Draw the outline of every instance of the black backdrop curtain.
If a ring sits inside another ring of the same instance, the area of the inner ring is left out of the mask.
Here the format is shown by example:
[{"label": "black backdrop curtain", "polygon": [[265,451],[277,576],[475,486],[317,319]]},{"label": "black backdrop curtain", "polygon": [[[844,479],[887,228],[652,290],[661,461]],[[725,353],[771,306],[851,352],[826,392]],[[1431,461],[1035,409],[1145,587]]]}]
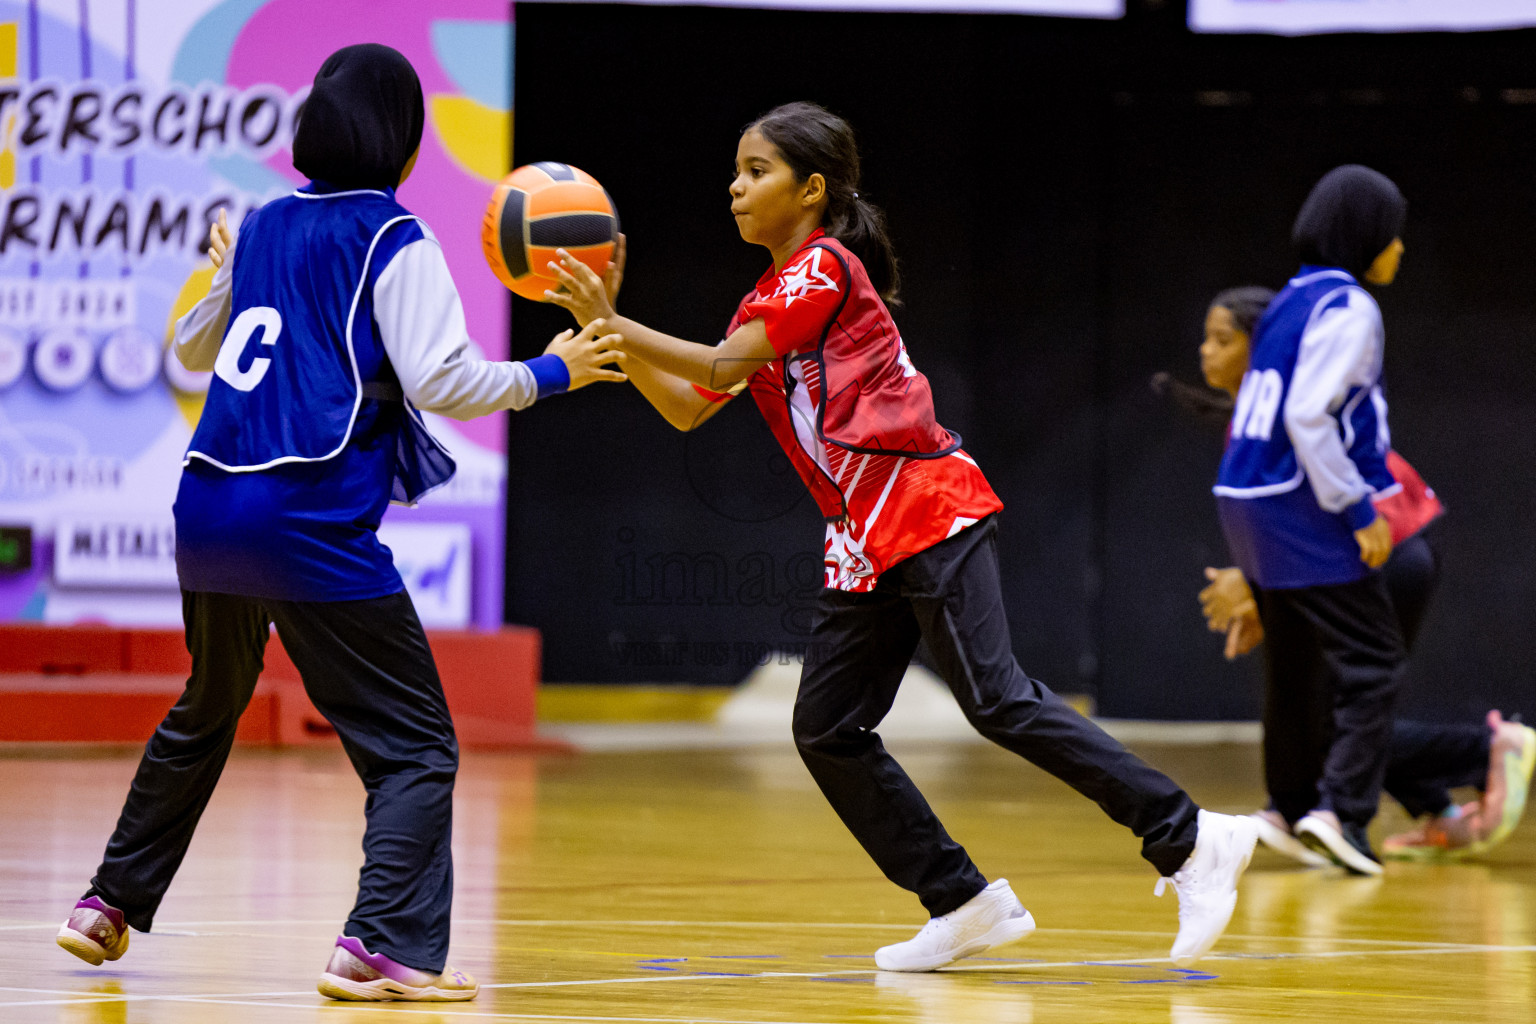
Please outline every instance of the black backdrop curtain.
[{"label": "black backdrop curtain", "polygon": [[[1410,201],[1400,281],[1379,293],[1388,330],[1387,373],[1395,444],[1447,501],[1444,577],[1415,656],[1405,710],[1470,720],[1491,706],[1536,712],[1527,654],[1536,621],[1536,353],[1536,33],[1279,38],[1194,36],[1163,23],[540,4],[517,7],[515,162],[562,159],[595,174],[616,198],[632,252],[621,308],[652,327],[712,343],[767,260],[736,237],[726,191],[739,127],[777,102],[812,98],[850,119],[861,135],[867,195],[887,210],[902,260],[905,304],[895,314],[915,364],[932,380],[941,422],[959,431],[1005,503],[1000,551],[1015,652],[1026,670],[1062,691],[1092,693],[1104,715],[1181,719],[1256,718],[1259,666],[1226,664],[1194,601],[1204,565],[1226,563],[1209,489],[1222,444],[1217,434],[1179,417],[1146,386],[1157,369],[1195,380],[1204,304],[1221,288],[1248,282],[1278,287],[1293,269],[1288,226],[1312,182],[1335,163],[1364,162],[1395,178]],[[541,628],[550,681],[735,683],[765,654],[804,646],[807,609],[818,585],[822,523],[747,399],[691,435],[672,431],[630,387],[597,386],[510,417],[506,619]],[[565,324],[559,310],[516,301],[513,355],[531,357]]]}]

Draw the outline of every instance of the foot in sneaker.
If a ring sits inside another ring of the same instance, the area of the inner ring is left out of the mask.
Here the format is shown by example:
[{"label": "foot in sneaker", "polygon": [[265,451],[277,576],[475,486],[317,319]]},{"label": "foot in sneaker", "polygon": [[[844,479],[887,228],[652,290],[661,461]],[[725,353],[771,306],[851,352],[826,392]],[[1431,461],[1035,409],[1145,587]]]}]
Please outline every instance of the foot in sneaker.
[{"label": "foot in sneaker", "polygon": [[369,954],[360,940],[347,936],[339,936],[331,959],[317,986],[319,993],[331,999],[371,1001],[397,1000],[408,1001],[460,1001],[474,999],[479,988],[473,977],[450,966],[437,974],[408,967],[382,954]]},{"label": "foot in sneaker", "polygon": [[1364,826],[1357,824],[1341,824],[1335,813],[1328,810],[1314,810],[1300,820],[1295,827],[1296,835],[1311,848],[1352,873],[1363,875],[1381,875],[1383,871],[1380,861],[1372,850]]},{"label": "foot in sneaker", "polygon": [[876,953],[876,964],[881,970],[911,972],[932,971],[966,957],[978,954],[990,948],[1024,938],[1035,929],[1035,921],[1012,891],[1006,879],[998,879],[956,910],[944,915],[931,918],[913,939],[880,948]]},{"label": "foot in sneaker", "polygon": [[1331,863],[1329,859],[1312,851],[1295,836],[1290,826],[1279,812],[1271,808],[1253,812],[1248,816],[1257,825],[1259,841],[1270,850],[1311,867],[1325,866]]},{"label": "foot in sneaker", "polygon": [[1536,769],[1536,731],[1520,723],[1505,721],[1497,710],[1488,712],[1487,722],[1494,734],[1490,749],[1490,760],[1483,802],[1482,818],[1487,833],[1479,838],[1479,853],[1500,843],[1512,833],[1524,812],[1533,773]]},{"label": "foot in sneaker", "polygon": [[92,965],[99,965],[105,961],[117,961],[126,951],[129,944],[129,931],[122,912],[94,895],[78,901],[70,915],[57,934],[57,945]]},{"label": "foot in sneaker", "polygon": [[1414,829],[1387,837],[1382,844],[1382,857],[1395,860],[1432,861],[1457,860],[1477,852],[1476,844],[1483,830],[1481,804],[1469,803],[1461,806],[1454,805],[1442,814],[1424,817]]},{"label": "foot in sneaker", "polygon": [[1200,809],[1197,819],[1196,846],[1186,862],[1174,875],[1160,878],[1154,891],[1159,896],[1164,894],[1166,886],[1171,883],[1179,899],[1179,930],[1169,955],[1177,967],[1188,967],[1209,952],[1226,928],[1235,909],[1237,881],[1249,864],[1258,838],[1258,826],[1250,817],[1218,814]]}]

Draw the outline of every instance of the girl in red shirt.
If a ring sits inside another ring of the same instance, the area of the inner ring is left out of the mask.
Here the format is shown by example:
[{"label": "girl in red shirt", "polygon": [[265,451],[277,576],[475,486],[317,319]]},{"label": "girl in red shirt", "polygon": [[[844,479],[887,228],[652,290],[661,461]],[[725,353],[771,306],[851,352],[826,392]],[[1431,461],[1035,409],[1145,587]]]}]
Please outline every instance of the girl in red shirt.
[{"label": "girl in red shirt", "polygon": [[613,313],[623,255],[603,279],[565,253],[552,267],[565,289],[545,294],[584,324],[601,317],[623,340],[629,377],[673,427],[694,430],[747,389],[825,515],[825,587],[820,595],[794,713],[794,739],[804,761],[834,809],[888,878],[917,895],[932,918],[913,939],[877,950],[876,964],[885,970],[928,971],[1027,935],[1035,924],[1003,879],[988,883],[874,732],[889,708],[921,637],[968,719],[983,735],[1066,781],[1143,840],[1142,854],[1179,893],[1181,926],[1170,955],[1180,966],[1192,963],[1212,947],[1228,923],[1257,835],[1251,820],[1199,810],[1187,794],[1022,671],[1013,657],[1000,589],[995,537],[1000,502],[956,435],[938,425],[927,380],[912,364],[886,304],[898,290],[897,264],[881,213],[859,194],[859,159],[850,125],[815,104],[793,103],[773,109],[742,132],[730,188],[731,210],[743,240],[768,248],[773,263],[738,307],[723,341],[713,347],[673,338]]}]

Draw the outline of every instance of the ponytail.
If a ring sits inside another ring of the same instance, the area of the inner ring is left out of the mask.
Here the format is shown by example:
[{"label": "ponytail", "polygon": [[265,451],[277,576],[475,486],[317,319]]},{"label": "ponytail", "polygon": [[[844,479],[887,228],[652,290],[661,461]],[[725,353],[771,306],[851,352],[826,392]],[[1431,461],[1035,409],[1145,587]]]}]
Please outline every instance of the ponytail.
[{"label": "ponytail", "polygon": [[819,172],[824,178],[828,198],[823,227],[827,235],[844,244],[863,264],[875,289],[888,304],[899,304],[899,265],[882,210],[859,195],[860,162],[853,131],[848,122],[813,103],[795,102],[776,107],[746,127],[745,131],[756,130],[777,149],[800,182]]},{"label": "ponytail", "polygon": [[899,305],[899,264],[889,234],[883,210],[854,193],[838,210],[829,200],[825,229],[827,234],[841,242],[861,260],[877,292],[888,304]]}]

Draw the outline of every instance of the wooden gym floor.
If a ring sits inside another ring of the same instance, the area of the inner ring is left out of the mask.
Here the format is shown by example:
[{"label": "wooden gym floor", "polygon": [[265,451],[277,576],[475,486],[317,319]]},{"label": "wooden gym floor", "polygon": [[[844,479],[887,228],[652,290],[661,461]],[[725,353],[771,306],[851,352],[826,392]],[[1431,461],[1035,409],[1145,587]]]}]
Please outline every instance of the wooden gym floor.
[{"label": "wooden gym floor", "polygon": [[[473,1004],[329,1004],[312,987],[351,900],[360,854],[362,792],[339,751],[236,752],[151,935],[136,934],[124,960],[93,969],[55,947],[52,934],[88,880],[125,794],[137,751],[0,751],[0,1021],[82,1024],[157,1022],[550,1022],[896,1022],[1006,1024],[1094,1021],[1205,1024],[1260,1020],[1413,1023],[1529,1022],[1536,1017],[1536,825],[1530,821],[1484,863],[1450,866],[1390,865],[1384,881],[1295,868],[1261,851],[1248,874],[1228,937],[1198,969],[1174,970],[1165,959],[1176,923],[1175,897],[1153,898],[1154,873],[1137,857],[1135,841],[1061,784],[987,745],[898,746],[897,753],[989,877],[1007,876],[1041,925],[1029,941],[936,975],[892,975],[873,970],[874,947],[909,936],[925,919],[916,901],[881,878],[824,804],[788,745],[727,751],[528,757],[466,753],[456,803],[457,893],[452,962],[478,976],[485,988]],[[1249,746],[1140,747],[1211,809],[1247,812],[1260,799],[1256,751]],[[1375,833],[1402,823],[1396,809],[1384,812]]]}]

